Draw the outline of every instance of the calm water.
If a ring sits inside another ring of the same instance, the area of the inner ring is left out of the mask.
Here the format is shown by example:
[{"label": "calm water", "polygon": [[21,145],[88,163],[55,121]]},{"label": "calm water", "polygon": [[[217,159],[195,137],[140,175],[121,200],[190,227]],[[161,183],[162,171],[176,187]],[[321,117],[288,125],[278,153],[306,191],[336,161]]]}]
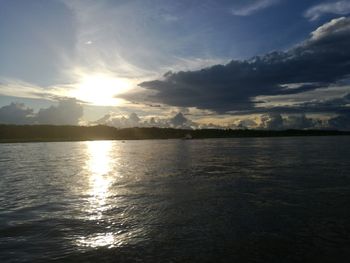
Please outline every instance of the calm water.
[{"label": "calm water", "polygon": [[306,137],[302,138],[274,138],[199,140],[107,141],[44,143],[0,144],[0,262],[62,261],[67,262],[280,262],[349,262],[350,246],[350,137]]}]

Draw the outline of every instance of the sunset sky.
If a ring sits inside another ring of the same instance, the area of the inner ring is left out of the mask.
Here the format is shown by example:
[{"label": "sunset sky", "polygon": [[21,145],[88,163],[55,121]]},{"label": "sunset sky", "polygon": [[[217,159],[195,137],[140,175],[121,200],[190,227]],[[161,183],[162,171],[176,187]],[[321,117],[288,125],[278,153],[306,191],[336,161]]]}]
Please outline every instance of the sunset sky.
[{"label": "sunset sky", "polygon": [[283,129],[288,128],[325,128],[350,129],[350,16],[350,0],[335,1],[253,0],[101,0],[0,0],[0,123],[31,124],[105,124],[119,127],[142,126],[209,128],[214,127]]}]

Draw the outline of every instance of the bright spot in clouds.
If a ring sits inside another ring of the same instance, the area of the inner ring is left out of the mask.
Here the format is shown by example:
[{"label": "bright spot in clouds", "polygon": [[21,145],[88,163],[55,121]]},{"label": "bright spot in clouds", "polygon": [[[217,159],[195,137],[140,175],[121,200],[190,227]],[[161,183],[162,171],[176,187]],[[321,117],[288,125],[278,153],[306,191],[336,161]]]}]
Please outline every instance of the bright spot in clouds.
[{"label": "bright spot in clouds", "polygon": [[133,84],[131,81],[127,79],[119,78],[102,73],[90,74],[92,75],[87,74],[83,75],[79,81],[75,86],[77,86],[70,92],[69,96],[75,97],[79,100],[89,103],[93,105],[104,106],[116,106],[122,104],[123,100],[115,97],[116,95],[124,93],[128,91],[132,88]]}]

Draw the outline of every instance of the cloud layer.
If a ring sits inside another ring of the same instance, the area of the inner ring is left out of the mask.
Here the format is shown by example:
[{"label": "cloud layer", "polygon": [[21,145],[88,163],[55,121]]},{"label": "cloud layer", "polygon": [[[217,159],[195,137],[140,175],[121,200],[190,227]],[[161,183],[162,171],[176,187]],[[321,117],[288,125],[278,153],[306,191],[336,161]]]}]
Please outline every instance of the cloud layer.
[{"label": "cloud layer", "polygon": [[253,14],[259,11],[269,7],[278,3],[281,0],[257,0],[250,3],[248,3],[248,4],[241,7],[237,7],[232,9],[232,14],[238,16],[248,16]]},{"label": "cloud layer", "polygon": [[[306,117],[305,114],[291,115],[284,118],[281,114],[277,113],[268,113],[270,114],[265,114],[261,116],[261,123],[259,129],[275,130],[298,129],[324,129],[335,128],[329,124],[334,119],[330,119],[329,122],[323,122],[318,119],[314,119]],[[339,127],[339,129],[344,129],[344,127]]]},{"label": "cloud layer", "polygon": [[[126,94],[122,97],[130,100],[165,104],[180,107],[193,107],[212,110],[218,113],[247,110],[254,110],[260,103],[253,98],[261,95],[270,96],[276,95],[299,94],[322,87],[326,87],[348,77],[350,69],[350,18],[341,17],[328,22],[311,33],[310,38],[295,47],[285,51],[269,53],[265,55],[254,57],[248,60],[233,60],[225,65],[218,65],[194,71],[167,72],[161,79],[139,83],[143,89],[135,93]],[[295,85],[294,89],[289,87]]]},{"label": "cloud layer", "polygon": [[11,104],[4,106],[0,108],[0,123],[13,124],[29,124],[33,122],[34,118],[34,114],[33,109],[27,108],[24,104],[16,103],[11,103]]},{"label": "cloud layer", "polygon": [[345,15],[350,13],[350,1],[346,0],[341,0],[343,1],[334,1],[330,2],[328,1],[314,6],[308,9],[305,13],[305,17],[312,21],[319,19],[322,16],[326,14],[330,14]]},{"label": "cloud layer", "polygon": [[46,109],[40,109],[37,115],[37,119],[38,123],[45,124],[59,124],[57,125],[67,124],[71,125],[78,124],[79,120],[83,115],[83,109],[81,105],[77,103],[76,99],[72,99],[68,100],[63,100],[59,102],[58,106],[52,106]]},{"label": "cloud layer", "polygon": [[44,109],[40,109],[38,113],[34,113],[34,110],[27,107],[24,104],[14,103],[4,106],[0,108],[0,123],[7,124],[44,124],[67,125],[75,125],[79,124],[79,120],[83,115],[83,107],[74,99],[60,100],[57,106],[52,106],[48,108]]},{"label": "cloud layer", "polygon": [[174,128],[191,129],[200,128],[201,126],[185,117],[183,113],[179,112],[172,117],[164,118],[155,117],[147,118],[141,118],[135,113],[131,113],[128,117],[123,116],[119,116],[114,114],[108,114],[103,117],[92,124],[98,124],[112,126],[119,128],[142,127],[151,127],[170,128]]},{"label": "cloud layer", "polygon": [[[215,128],[220,129],[224,128],[239,129],[261,129],[274,130],[297,129],[327,129],[350,130],[350,114],[343,114],[327,119],[310,118],[303,114],[294,114],[282,116],[280,113],[274,112],[263,114],[256,118],[256,121],[252,120],[248,115],[230,123],[219,125],[209,123],[204,124],[193,121],[187,117],[182,112],[178,112],[171,117],[139,117],[136,113],[132,113],[127,117],[114,114],[108,114],[94,122],[86,123],[90,125],[104,125],[113,126],[119,128],[142,127],[177,128],[184,129],[210,129]],[[82,114],[82,106],[73,99],[58,102],[58,106],[52,106],[45,109],[40,109],[38,113],[34,113],[33,109],[28,108],[24,104],[14,103],[4,106],[0,108],[0,124],[42,124],[65,125],[78,125]],[[342,99],[342,103],[349,102],[349,95]]]}]

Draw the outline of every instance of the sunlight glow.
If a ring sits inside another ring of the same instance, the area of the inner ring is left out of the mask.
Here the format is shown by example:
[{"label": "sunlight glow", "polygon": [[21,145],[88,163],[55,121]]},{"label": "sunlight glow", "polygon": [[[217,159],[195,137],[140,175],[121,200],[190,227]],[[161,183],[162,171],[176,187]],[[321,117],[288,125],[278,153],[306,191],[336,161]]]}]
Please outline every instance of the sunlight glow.
[{"label": "sunlight glow", "polygon": [[126,92],[132,88],[132,84],[129,79],[119,78],[101,73],[96,74],[86,74],[82,75],[75,89],[70,92],[69,96],[74,97],[78,99],[94,105],[105,106],[113,106],[120,105],[124,100],[115,97],[116,95],[121,94]]}]

